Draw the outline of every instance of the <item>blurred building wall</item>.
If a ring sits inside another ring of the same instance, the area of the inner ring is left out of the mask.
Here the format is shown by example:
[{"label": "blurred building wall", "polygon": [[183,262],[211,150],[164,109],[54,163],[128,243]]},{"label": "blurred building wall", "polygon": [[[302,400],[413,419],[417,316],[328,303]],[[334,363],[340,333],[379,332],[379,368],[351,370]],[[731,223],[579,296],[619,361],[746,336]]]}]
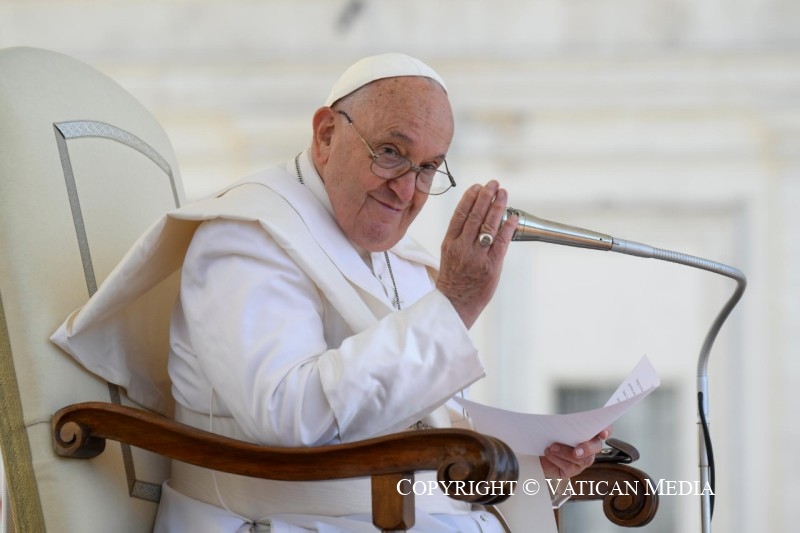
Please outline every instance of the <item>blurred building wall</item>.
[{"label": "blurred building wall", "polygon": [[[531,0],[378,2],[365,0],[93,1],[0,1],[0,47],[26,45],[57,50],[86,61],[111,76],[143,102],[161,121],[174,143],[188,195],[194,199],[248,173],[293,156],[309,144],[310,117],[342,70],[362,55],[401,50],[426,60],[447,79],[457,122],[456,135],[448,160],[459,184],[455,191],[430,201],[413,232],[435,252],[455,202],[468,184],[497,177],[509,190],[512,205],[544,217],[731,264],[745,270],[750,281],[746,295],[725,326],[711,356],[711,420],[719,467],[715,529],[733,532],[796,530],[792,509],[800,494],[794,480],[800,469],[794,445],[800,438],[795,390],[800,383],[800,250],[796,243],[800,211],[800,3],[792,0]],[[472,391],[477,398],[512,410],[553,411],[560,387],[617,384],[643,354],[649,356],[676,397],[677,428],[672,445],[679,467],[674,479],[696,479],[694,384],[695,360],[707,328],[733,288],[730,280],[675,265],[541,244],[513,244],[498,295],[473,332],[484,351],[489,376]],[[699,531],[698,502],[681,497],[675,531]]]}]

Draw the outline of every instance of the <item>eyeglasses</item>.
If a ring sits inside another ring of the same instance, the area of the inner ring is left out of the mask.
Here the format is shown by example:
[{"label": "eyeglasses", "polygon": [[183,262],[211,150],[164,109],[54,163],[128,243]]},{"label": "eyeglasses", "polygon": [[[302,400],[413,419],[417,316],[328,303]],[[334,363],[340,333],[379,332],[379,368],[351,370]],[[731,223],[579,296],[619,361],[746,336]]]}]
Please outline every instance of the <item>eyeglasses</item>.
[{"label": "eyeglasses", "polygon": [[454,178],[450,173],[445,159],[443,159],[444,170],[439,170],[437,165],[425,164],[418,167],[413,165],[409,159],[401,155],[392,146],[382,146],[377,153],[357,130],[348,114],[340,110],[336,111],[344,117],[368,150],[372,159],[371,170],[376,176],[386,180],[391,180],[401,176],[412,170],[416,173],[415,182],[417,190],[430,195],[440,195],[456,185]]}]

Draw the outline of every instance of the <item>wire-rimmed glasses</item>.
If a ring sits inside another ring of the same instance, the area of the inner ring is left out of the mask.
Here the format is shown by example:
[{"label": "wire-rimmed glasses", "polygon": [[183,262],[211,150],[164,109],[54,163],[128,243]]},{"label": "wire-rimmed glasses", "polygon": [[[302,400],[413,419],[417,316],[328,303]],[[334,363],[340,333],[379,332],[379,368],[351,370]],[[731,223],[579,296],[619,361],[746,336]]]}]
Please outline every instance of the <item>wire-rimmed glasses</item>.
[{"label": "wire-rimmed glasses", "polygon": [[418,190],[430,195],[440,195],[456,185],[455,181],[447,166],[446,160],[442,159],[443,170],[432,164],[425,164],[418,167],[413,165],[409,159],[401,155],[391,146],[383,146],[376,152],[355,127],[352,120],[346,112],[337,110],[347,121],[368,150],[372,159],[371,170],[376,176],[386,180],[391,180],[402,176],[412,169],[416,174],[415,185]]}]

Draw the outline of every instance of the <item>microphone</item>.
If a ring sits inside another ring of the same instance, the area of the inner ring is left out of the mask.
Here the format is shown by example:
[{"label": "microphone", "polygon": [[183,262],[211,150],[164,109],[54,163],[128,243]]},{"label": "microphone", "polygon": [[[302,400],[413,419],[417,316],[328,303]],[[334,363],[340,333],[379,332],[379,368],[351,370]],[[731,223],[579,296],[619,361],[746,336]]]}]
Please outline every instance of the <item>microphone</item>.
[{"label": "microphone", "polygon": [[662,249],[631,241],[627,241],[604,234],[539,218],[518,209],[508,207],[503,219],[504,223],[511,215],[518,215],[519,222],[511,241],[538,241],[583,248],[610,251],[646,258],[652,258],[684,265],[704,270],[731,278],[737,282],[736,288],[715,319],[705,338],[698,357],[697,368],[698,422],[698,454],[700,474],[700,480],[704,489],[701,495],[701,526],[704,533],[710,532],[714,501],[704,488],[710,485],[712,495],[715,487],[714,461],[709,429],[708,401],[708,362],[712,346],[723,324],[743,294],[747,284],[745,275],[738,269],[706,259],[677,252]]},{"label": "microphone", "polygon": [[514,214],[518,215],[519,223],[512,237],[512,241],[539,241],[585,248],[603,250],[610,250],[613,245],[613,238],[608,235],[543,219],[532,215],[521,210],[509,207],[503,217],[503,221]]},{"label": "microphone", "polygon": [[729,276],[737,279],[740,274],[737,270],[732,276],[725,266],[725,272],[719,272],[720,265],[707,260],[659,249],[645,244],[621,239],[602,233],[543,219],[516,208],[508,207],[501,221],[505,222],[511,215],[517,215],[519,222],[511,241],[537,241],[583,248],[614,252],[648,258],[653,258],[682,264]]}]

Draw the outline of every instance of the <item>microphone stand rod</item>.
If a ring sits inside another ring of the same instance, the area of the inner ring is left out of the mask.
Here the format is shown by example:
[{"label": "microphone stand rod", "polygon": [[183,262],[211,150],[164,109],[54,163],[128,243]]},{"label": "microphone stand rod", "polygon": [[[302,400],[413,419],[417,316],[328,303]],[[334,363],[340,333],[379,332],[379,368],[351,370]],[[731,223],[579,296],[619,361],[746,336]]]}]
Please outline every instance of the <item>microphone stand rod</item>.
[{"label": "microphone stand rod", "polygon": [[737,283],[735,291],[718,314],[706,336],[699,354],[697,368],[698,420],[698,452],[700,480],[702,488],[701,497],[701,527],[703,533],[711,533],[711,519],[713,511],[713,492],[715,484],[713,468],[713,455],[709,430],[708,369],[708,362],[712,346],[723,324],[744,293],[746,286],[746,277],[740,270],[717,262],[677,252],[657,248],[647,245],[615,238],[608,235],[538,218],[523,211],[508,207],[504,220],[515,213],[520,220],[512,240],[525,241],[539,241],[592,249],[603,250],[676,263],[704,270],[734,279]]},{"label": "microphone stand rod", "polygon": [[698,357],[697,368],[698,418],[698,455],[701,490],[701,532],[710,533],[713,508],[712,494],[715,489],[714,473],[711,467],[713,458],[709,432],[708,363],[712,346],[723,324],[744,293],[747,284],[745,275],[738,269],[719,263],[693,256],[614,238],[611,250],[620,253],[672,262],[708,271],[734,279],[737,283],[735,290],[718,314],[707,333]]}]

